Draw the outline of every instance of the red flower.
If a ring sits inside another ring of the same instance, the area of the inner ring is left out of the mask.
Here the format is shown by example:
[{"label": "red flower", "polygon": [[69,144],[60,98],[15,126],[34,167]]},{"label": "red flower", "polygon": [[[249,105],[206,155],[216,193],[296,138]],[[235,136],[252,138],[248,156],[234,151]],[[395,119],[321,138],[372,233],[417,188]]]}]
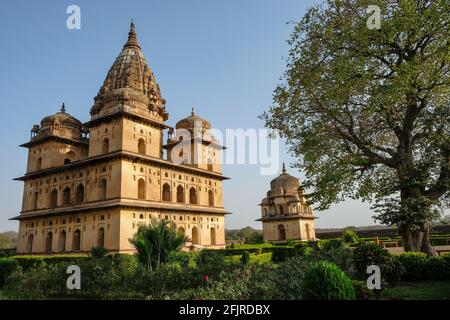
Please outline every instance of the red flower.
[{"label": "red flower", "polygon": [[204,275],[203,279],[204,279],[205,282],[208,282],[209,280],[209,276],[208,275]]}]

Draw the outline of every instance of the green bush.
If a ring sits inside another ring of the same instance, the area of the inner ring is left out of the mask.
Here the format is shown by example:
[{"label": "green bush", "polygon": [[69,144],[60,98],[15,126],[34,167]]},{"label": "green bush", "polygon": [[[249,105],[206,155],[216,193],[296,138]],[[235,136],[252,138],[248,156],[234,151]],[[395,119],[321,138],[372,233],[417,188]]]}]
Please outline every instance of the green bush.
[{"label": "green bush", "polygon": [[356,271],[356,277],[359,279],[364,279],[367,277],[366,270],[369,265],[378,265],[382,272],[383,277],[383,267],[391,261],[391,256],[389,252],[381,247],[381,246],[374,243],[366,242],[361,242],[354,248],[353,253],[353,258],[354,264]]},{"label": "green bush", "polygon": [[373,290],[368,289],[366,282],[367,281],[354,280],[352,281],[355,292],[356,298],[358,300],[371,300],[376,299],[376,296]]},{"label": "green bush", "polygon": [[303,298],[307,300],[351,300],[356,298],[355,292],[352,281],[339,267],[332,263],[325,261],[320,261],[313,264],[310,269],[306,272],[303,284]]},{"label": "green bush", "polygon": [[19,268],[19,266],[16,260],[9,258],[0,258],[0,288],[4,285],[5,281],[7,278],[9,276],[15,271]]},{"label": "green bush", "polygon": [[276,285],[272,291],[265,293],[269,295],[267,299],[290,300],[299,300],[303,298],[302,292],[305,273],[310,267],[313,262],[309,257],[296,256],[288,259],[285,261],[280,263],[276,269],[276,273],[273,279]]},{"label": "green bush", "polygon": [[248,265],[250,260],[250,255],[248,251],[245,251],[242,255],[240,260],[242,265]]},{"label": "green bush", "polygon": [[426,253],[412,252],[406,252],[399,255],[399,259],[405,269],[405,273],[402,279],[405,280],[412,281],[426,279],[427,277],[427,272],[426,268],[428,259]]},{"label": "green bush", "polygon": [[352,230],[348,230],[350,229],[346,230],[345,230],[342,235],[341,238],[344,243],[350,244],[357,243],[359,239],[358,235]]},{"label": "green bush", "polygon": [[73,264],[77,264],[89,258],[88,256],[76,255],[57,255],[53,256],[15,256],[13,257],[24,270],[25,271],[33,267],[36,267],[43,264],[43,263],[48,264],[55,264],[59,263],[66,262]]},{"label": "green bush", "polygon": [[296,251],[295,248],[291,247],[273,247],[271,251],[272,251],[272,262],[277,263],[282,262],[296,255]]}]

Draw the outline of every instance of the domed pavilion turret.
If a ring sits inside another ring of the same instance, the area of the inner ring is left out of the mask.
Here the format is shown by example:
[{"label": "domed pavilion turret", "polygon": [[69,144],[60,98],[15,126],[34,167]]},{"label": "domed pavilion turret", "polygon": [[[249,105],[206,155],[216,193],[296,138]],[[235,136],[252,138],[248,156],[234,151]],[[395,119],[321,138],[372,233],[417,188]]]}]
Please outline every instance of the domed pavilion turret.
[{"label": "domed pavilion turret", "polygon": [[285,241],[290,239],[299,240],[310,240],[315,238],[314,225],[314,217],[312,213],[312,209],[303,193],[299,179],[287,173],[284,163],[282,173],[270,182],[270,189],[267,193],[267,196],[260,202],[262,217],[256,221],[263,221],[263,232],[265,241]]},{"label": "domed pavilion turret", "polygon": [[33,136],[32,138],[34,139],[52,135],[55,136],[67,138],[75,140],[81,140],[82,136],[82,124],[79,120],[67,113],[65,108],[65,104],[63,103],[59,112],[53,114],[46,117],[41,120],[40,126],[33,126],[32,132]]},{"label": "domed pavilion turret", "polygon": [[132,20],[127,40],[121,52],[111,67],[97,95],[94,99],[94,104],[91,110],[92,119],[100,117],[120,111],[124,111],[152,119],[158,122],[162,122],[168,119],[168,114],[165,110],[165,100],[162,98],[159,86],[145,58],[137,39],[134,23]]},{"label": "domed pavilion turret", "polygon": [[194,112],[194,108],[192,108],[191,114],[177,122],[175,127],[176,131],[170,130],[167,143],[164,147],[167,151],[168,160],[196,167],[202,169],[215,172],[221,172],[221,167],[219,154],[225,147],[219,144],[211,132],[212,127],[210,122],[199,116]]}]

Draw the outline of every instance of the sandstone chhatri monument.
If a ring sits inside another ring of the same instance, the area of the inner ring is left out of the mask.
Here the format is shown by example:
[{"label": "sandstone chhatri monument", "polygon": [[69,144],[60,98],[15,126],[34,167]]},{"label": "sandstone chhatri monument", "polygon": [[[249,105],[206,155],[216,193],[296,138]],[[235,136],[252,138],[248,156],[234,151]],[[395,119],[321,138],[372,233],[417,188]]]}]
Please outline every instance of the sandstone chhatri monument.
[{"label": "sandstone chhatri monument", "polygon": [[261,221],[263,225],[263,237],[265,241],[307,240],[315,240],[314,218],[312,213],[312,209],[306,198],[298,178],[288,174],[283,163],[282,173],[270,182],[270,189],[267,194],[260,204],[262,216],[258,221]]},{"label": "sandstone chhatri monument", "polygon": [[[30,141],[21,146],[28,148],[27,174],[16,179],[24,182],[22,210],[20,215],[13,218],[20,221],[17,253],[25,254],[87,252],[93,247],[103,247],[113,252],[131,253],[135,250],[128,240],[136,233],[139,224],[149,222],[152,218],[169,220],[174,223],[177,229],[188,237],[187,247],[225,248],[224,216],[229,213],[223,208],[222,181],[226,179],[221,172],[220,153],[223,148],[210,133],[211,124],[195,114],[193,109],[190,116],[177,122],[175,130],[165,123],[169,116],[158,85],[138,43],[133,21],[127,40],[121,52],[111,67],[90,111],[91,119],[83,124],[67,112],[63,103],[60,111],[43,119],[40,124],[32,127]],[[183,152],[200,161],[175,162],[172,156],[183,157]],[[192,139],[185,139],[179,132],[192,132]],[[167,144],[163,142],[166,128],[168,132]]]}]

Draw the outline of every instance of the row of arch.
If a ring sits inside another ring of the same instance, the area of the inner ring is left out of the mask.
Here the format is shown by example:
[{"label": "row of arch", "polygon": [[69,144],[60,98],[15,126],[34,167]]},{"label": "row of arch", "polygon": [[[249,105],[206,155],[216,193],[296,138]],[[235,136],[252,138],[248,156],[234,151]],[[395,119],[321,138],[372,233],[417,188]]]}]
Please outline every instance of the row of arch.
[{"label": "row of arch", "polygon": [[[85,188],[83,184],[79,184],[75,191],[75,203],[83,203],[85,200]],[[58,206],[58,190],[54,189],[50,192],[48,198],[48,207],[53,208]],[[107,197],[107,179],[101,179],[99,183],[99,200],[105,200]],[[72,204],[71,189],[70,187],[66,187],[62,192],[62,205],[65,206]],[[39,194],[38,191],[35,191],[32,196],[31,203],[31,210],[35,210],[38,209]]]},{"label": "row of arch", "polygon": [[[197,227],[193,227],[192,229],[191,242],[192,245],[196,245],[200,244],[200,240],[198,228]],[[211,245],[215,245],[217,244],[216,237],[216,229],[214,228],[210,228],[210,243]],[[185,235],[185,230],[183,227],[179,227],[178,229],[178,233]]]},{"label": "row of arch", "polygon": [[[282,224],[280,224],[277,226],[278,240],[282,241],[287,240],[286,233],[286,229],[284,225]],[[308,223],[305,225],[306,233],[306,237],[307,239],[311,239],[311,232],[309,224]]]},{"label": "row of arch", "polygon": [[[162,193],[162,200],[165,201],[172,201],[172,191],[170,186],[167,182],[163,184]],[[179,185],[178,185],[177,189],[176,198],[176,202],[181,203],[185,203],[185,194],[183,186]],[[189,203],[192,204],[198,204],[198,200],[197,191],[193,186],[189,190]],[[214,206],[214,192],[210,189],[208,192],[208,202],[209,206]]]},{"label": "row of arch", "polygon": [[[46,253],[55,252],[63,252],[68,251],[66,247],[67,238],[67,234],[65,230],[62,230],[59,234],[57,248],[53,248],[53,232],[49,231],[46,235],[44,249]],[[81,251],[81,230],[77,229],[73,231],[72,240],[72,246],[70,251]],[[96,247],[104,247],[105,237],[105,231],[102,226],[98,231]],[[27,246],[27,253],[33,253],[34,236],[31,232],[28,237]]]},{"label": "row of arch", "polygon": [[[144,139],[143,138],[139,138],[138,141],[138,153],[144,155],[146,155],[146,143]],[[102,154],[106,154],[110,152],[110,139],[105,137],[102,142]]]}]

